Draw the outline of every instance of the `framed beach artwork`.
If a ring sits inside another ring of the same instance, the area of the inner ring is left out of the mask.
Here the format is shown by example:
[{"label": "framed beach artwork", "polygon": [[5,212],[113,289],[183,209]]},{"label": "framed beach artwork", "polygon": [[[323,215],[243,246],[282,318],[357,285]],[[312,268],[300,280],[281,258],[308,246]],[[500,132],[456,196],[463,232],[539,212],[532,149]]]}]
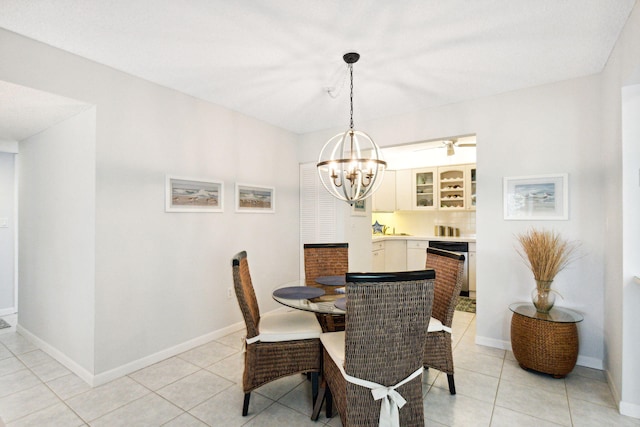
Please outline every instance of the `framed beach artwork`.
[{"label": "framed beach artwork", "polygon": [[205,179],[173,176],[167,175],[165,186],[166,190],[165,201],[165,212],[223,212],[223,182]]},{"label": "framed beach artwork", "polygon": [[261,213],[275,213],[275,188],[255,185],[236,183],[236,212]]},{"label": "framed beach artwork", "polygon": [[355,202],[351,205],[351,215],[354,216],[365,216],[367,215],[367,211],[366,207],[367,199],[363,199]]},{"label": "framed beach artwork", "polygon": [[504,177],[504,220],[568,220],[568,174],[551,174],[534,176]]}]

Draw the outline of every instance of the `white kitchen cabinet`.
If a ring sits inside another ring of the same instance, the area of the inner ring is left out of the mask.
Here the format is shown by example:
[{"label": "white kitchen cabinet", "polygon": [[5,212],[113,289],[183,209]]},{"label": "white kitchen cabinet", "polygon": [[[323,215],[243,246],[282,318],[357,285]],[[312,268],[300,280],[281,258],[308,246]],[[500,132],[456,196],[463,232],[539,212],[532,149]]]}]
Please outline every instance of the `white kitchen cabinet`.
[{"label": "white kitchen cabinet", "polygon": [[424,168],[420,169],[412,169],[412,209],[417,210],[433,210],[438,207],[437,200],[437,168]]},{"label": "white kitchen cabinet", "polygon": [[375,193],[372,196],[372,211],[392,212],[396,210],[396,171],[387,170],[384,174],[382,183]]},{"label": "white kitchen cabinet", "polygon": [[421,270],[425,268],[426,262],[426,249],[428,248],[429,242],[424,240],[406,240],[406,258],[407,270],[410,271]]},{"label": "white kitchen cabinet", "polygon": [[475,298],[476,296],[476,243],[470,241],[468,249],[468,276],[469,292],[469,296]]},{"label": "white kitchen cabinet", "polygon": [[[373,197],[373,211],[437,210],[476,210],[476,164],[465,164],[452,166],[387,171],[393,174],[393,178],[387,179],[385,174],[384,188],[380,187]],[[393,181],[395,187],[393,191],[389,187]],[[392,208],[392,199],[394,204]]]},{"label": "white kitchen cabinet", "polygon": [[403,271],[407,271],[407,263],[406,240],[389,240],[384,242],[385,262],[385,271],[390,272]]},{"label": "white kitchen cabinet", "polygon": [[403,211],[412,210],[412,169],[395,170],[396,186],[396,210]]},{"label": "white kitchen cabinet", "polygon": [[442,210],[460,210],[465,209],[465,175],[466,169],[464,165],[459,166],[443,167],[438,167],[438,176],[439,208]]},{"label": "white kitchen cabinet", "polygon": [[467,210],[476,210],[476,164],[471,165],[466,165],[465,176],[466,202],[465,202]]},{"label": "white kitchen cabinet", "polygon": [[385,242],[374,242],[372,246],[372,272],[385,272]]}]

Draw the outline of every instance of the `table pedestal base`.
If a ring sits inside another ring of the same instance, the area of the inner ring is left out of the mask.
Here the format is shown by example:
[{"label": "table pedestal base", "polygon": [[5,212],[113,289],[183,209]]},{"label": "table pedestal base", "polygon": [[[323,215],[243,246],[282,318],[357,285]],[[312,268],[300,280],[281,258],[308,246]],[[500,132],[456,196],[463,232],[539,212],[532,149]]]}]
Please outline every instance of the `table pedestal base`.
[{"label": "table pedestal base", "polygon": [[524,369],[550,374],[555,378],[562,378],[572,371],[576,364],[579,345],[577,328],[575,323],[561,323],[532,318],[517,313],[513,313],[511,324],[511,342],[514,355],[520,366]]}]

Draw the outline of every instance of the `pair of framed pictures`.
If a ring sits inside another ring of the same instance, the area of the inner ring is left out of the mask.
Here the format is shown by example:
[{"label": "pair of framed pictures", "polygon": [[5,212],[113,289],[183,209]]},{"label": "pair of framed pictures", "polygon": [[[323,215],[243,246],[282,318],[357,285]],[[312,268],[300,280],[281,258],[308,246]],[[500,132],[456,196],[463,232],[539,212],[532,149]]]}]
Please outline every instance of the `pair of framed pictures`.
[{"label": "pair of framed pictures", "polygon": [[[166,179],[165,212],[224,212],[224,182],[220,181],[196,178],[171,176],[167,175]],[[235,188],[235,212],[261,213],[275,213],[275,188],[255,185],[236,183]]]}]

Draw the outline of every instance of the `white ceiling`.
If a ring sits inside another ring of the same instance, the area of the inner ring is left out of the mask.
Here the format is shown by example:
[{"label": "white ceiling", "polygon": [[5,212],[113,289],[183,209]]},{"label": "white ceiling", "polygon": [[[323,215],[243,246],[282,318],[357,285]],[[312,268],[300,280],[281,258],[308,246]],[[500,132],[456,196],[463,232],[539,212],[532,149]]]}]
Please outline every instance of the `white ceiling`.
[{"label": "white ceiling", "polygon": [[[363,56],[354,67],[354,121],[357,129],[359,122],[597,73],[603,68],[636,0],[384,0],[252,0],[179,0],[0,0],[0,27],[46,43],[143,78],[296,132],[301,133],[349,125],[349,89],[343,54],[355,50]],[[335,87],[335,98],[326,93],[326,87]]]},{"label": "white ceiling", "polygon": [[15,141],[21,141],[71,117],[87,109],[90,105],[74,100],[18,85],[0,81],[0,139]]}]

